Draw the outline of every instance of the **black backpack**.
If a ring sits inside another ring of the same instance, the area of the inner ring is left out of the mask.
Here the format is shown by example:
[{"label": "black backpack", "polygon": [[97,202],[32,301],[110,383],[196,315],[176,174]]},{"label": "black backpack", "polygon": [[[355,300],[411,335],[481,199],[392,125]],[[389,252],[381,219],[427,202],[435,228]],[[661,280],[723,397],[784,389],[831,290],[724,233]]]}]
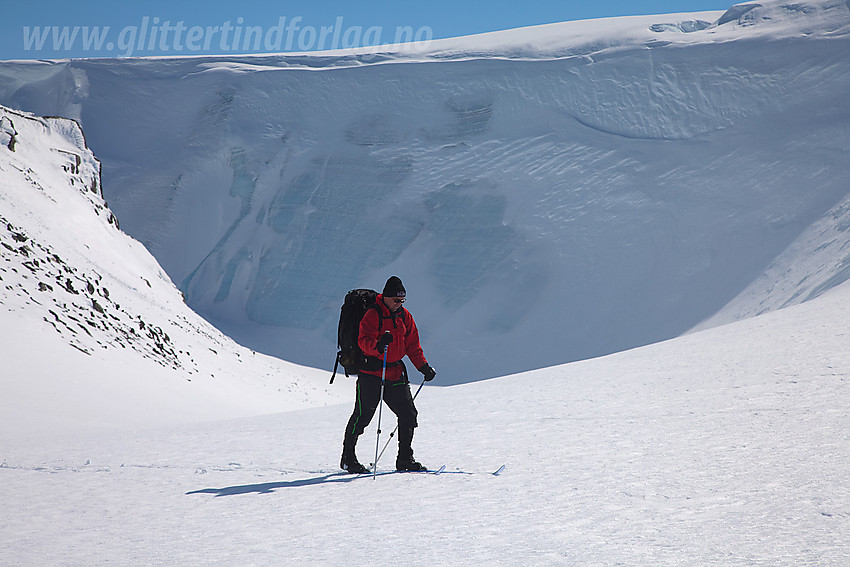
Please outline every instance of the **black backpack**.
[{"label": "black backpack", "polygon": [[339,366],[342,365],[346,376],[358,375],[367,363],[366,357],[358,345],[359,327],[360,321],[369,308],[377,308],[376,299],[379,292],[369,289],[353,289],[346,294],[341,310],[338,328],[338,351],[333,373],[330,382],[332,384]]}]

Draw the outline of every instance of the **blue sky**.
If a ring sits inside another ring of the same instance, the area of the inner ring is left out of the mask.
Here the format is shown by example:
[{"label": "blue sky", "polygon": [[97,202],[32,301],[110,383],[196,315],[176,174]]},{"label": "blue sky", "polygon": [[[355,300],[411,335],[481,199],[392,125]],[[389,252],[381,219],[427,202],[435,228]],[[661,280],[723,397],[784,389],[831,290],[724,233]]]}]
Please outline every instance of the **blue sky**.
[{"label": "blue sky", "polygon": [[536,0],[532,2],[432,0],[426,1],[384,0],[278,1],[240,2],[213,0],[200,4],[158,0],[142,2],[102,1],[19,1],[6,2],[0,22],[0,59],[24,59],[166,55],[232,54],[249,52],[296,51],[358,46],[390,42],[397,38],[422,41],[562,21],[628,15],[723,10],[734,4],[736,0]]}]

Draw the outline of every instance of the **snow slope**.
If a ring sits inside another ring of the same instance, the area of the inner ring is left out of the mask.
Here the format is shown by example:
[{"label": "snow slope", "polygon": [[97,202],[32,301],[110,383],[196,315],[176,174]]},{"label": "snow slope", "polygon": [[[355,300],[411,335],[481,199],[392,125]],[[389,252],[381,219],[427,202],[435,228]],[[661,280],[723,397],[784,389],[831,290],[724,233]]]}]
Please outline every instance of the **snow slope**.
[{"label": "snow slope", "polygon": [[[95,185],[97,165],[72,122],[1,111],[5,137],[0,140],[2,289],[0,435],[0,556],[5,564],[20,566],[111,565],[331,565],[347,563],[430,565],[530,564],[539,565],[846,565],[850,558],[850,438],[847,434],[849,286],[845,283],[804,304],[650,346],[591,360],[450,388],[425,387],[417,400],[422,420],[414,442],[418,458],[431,466],[448,465],[440,476],[383,474],[377,478],[348,476],[336,470],[342,428],[352,407],[345,403],[257,417],[231,418],[321,403],[325,375],[246,352],[191,315],[145,249],[118,230]],[[367,463],[374,450],[374,424],[360,442],[359,455]],[[129,332],[138,320],[163,333]],[[350,382],[340,381],[335,392],[350,398]],[[384,474],[392,460],[394,443],[379,467]],[[383,440],[393,420],[387,413]]]},{"label": "snow slope", "polygon": [[[808,303],[635,350],[543,370],[447,388],[425,387],[417,400],[421,418],[414,445],[418,458],[428,465],[448,465],[441,476],[405,474],[353,477],[337,470],[342,430],[351,408],[346,404],[219,423],[78,436],[55,434],[28,444],[0,429],[0,491],[5,515],[0,527],[0,553],[6,564],[22,566],[97,565],[460,565],[845,566],[850,560],[850,438],[848,432],[850,287],[845,284]],[[361,460],[368,462],[376,445],[373,425],[357,447]],[[381,462],[381,471],[392,465],[393,446]],[[500,476],[489,474],[505,463]]]},{"label": "snow slope", "polygon": [[[813,0],[791,3],[773,0],[734,6],[730,11],[570,22],[436,42],[419,48],[265,56],[10,62],[0,63],[0,102],[36,112],[78,117],[104,166],[107,196],[124,229],[148,247],[197,312],[242,344],[298,363],[327,368],[333,363],[338,308],[347,289],[379,286],[394,272],[405,280],[426,353],[446,385],[600,355],[677,336],[708,320],[712,324],[803,300],[846,279],[847,239],[842,216],[847,207],[850,68],[850,9],[844,1]],[[819,272],[788,272],[817,251]],[[817,230],[834,233],[834,246],[818,249]]]},{"label": "snow slope", "polygon": [[[656,140],[631,173],[654,168],[660,179],[679,176],[681,185],[655,194],[678,224],[677,238],[663,239],[653,282],[668,292],[679,288],[663,278],[718,261],[684,254],[695,243],[717,245],[713,224],[725,226],[743,269],[748,260],[764,259],[743,291],[717,318],[765,314],[617,354],[469,384],[424,388],[417,400],[421,424],[414,442],[417,458],[447,471],[439,476],[382,474],[376,480],[337,471],[342,428],[351,410],[351,380],[325,388],[327,374],[265,357],[237,346],[191,312],[158,264],[141,245],[120,231],[102,196],[98,164],[75,122],[0,109],[0,436],[0,563],[19,566],[112,565],[335,565],[339,564],[480,565],[846,565],[850,560],[850,438],[847,434],[850,296],[842,261],[846,251],[843,158],[847,133],[838,90],[845,64],[837,54],[828,66],[803,66],[807,43],[797,38],[790,64],[800,64],[799,84],[773,86],[800,99],[803,116],[757,114],[731,117],[727,131],[773,118],[742,136],[720,130],[684,140]],[[563,205],[588,229],[600,224],[582,263],[609,277],[610,298],[626,290],[606,255],[592,256],[603,245],[622,266],[649,241],[616,239],[601,228],[632,229],[642,201],[617,202],[626,192],[607,192],[598,188]],[[772,37],[797,34],[810,15],[758,20],[781,5],[764,3],[724,24]],[[575,280],[549,257],[538,264],[558,293],[544,295],[548,309],[574,296]],[[627,142],[599,134],[611,147],[584,166],[611,176]],[[527,218],[512,226],[542,233],[557,248],[561,232]],[[476,186],[457,195],[483,195],[471,210],[485,215],[495,189]],[[420,291],[418,318],[427,320],[439,297]],[[367,463],[375,448],[374,423],[357,449]],[[734,191],[701,180],[720,169]],[[474,259],[447,245],[440,249],[453,262]],[[522,354],[541,334],[521,337],[512,352]],[[437,232],[448,237],[465,223],[444,221]],[[553,190],[542,210],[568,197]],[[694,168],[661,170],[678,159]],[[478,312],[466,312],[473,325],[487,322]],[[394,445],[379,465],[389,473]],[[751,140],[745,158],[734,143]],[[504,206],[512,220],[526,209]],[[385,412],[384,440],[394,420]],[[480,139],[468,143],[479,151],[489,146]],[[757,52],[766,66],[771,50]],[[404,266],[403,252],[389,269]],[[702,148],[704,162],[688,144]],[[724,140],[728,154],[717,162]],[[430,249],[420,241],[411,252]]]},{"label": "snow slope", "polygon": [[225,418],[274,412],[338,401],[343,393],[328,390],[326,373],[259,355],[235,344],[186,307],[180,294],[147,250],[120,230],[101,193],[100,164],[87,147],[79,125],[67,119],[41,118],[0,107],[0,270],[0,356],[3,360],[0,429],[15,435],[97,426],[122,427]]}]

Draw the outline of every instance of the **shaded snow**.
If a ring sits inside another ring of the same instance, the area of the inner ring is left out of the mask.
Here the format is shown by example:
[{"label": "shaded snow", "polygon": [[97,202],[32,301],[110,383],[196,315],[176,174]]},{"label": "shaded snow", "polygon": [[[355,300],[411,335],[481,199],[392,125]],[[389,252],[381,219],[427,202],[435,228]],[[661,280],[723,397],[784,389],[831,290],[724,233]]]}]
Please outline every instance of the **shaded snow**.
[{"label": "shaded snow", "polygon": [[[700,13],[570,22],[436,42],[423,49],[283,55],[2,63],[0,101],[40,112],[78,116],[103,164],[107,196],[124,229],[144,243],[186,295],[188,305],[244,345],[300,363],[329,369],[334,357],[338,309],[345,292],[354,287],[380,287],[390,274],[400,274],[410,292],[410,308],[421,328],[424,350],[446,383],[472,380],[595,356],[676,336],[710,319],[760,277],[809,226],[831,217],[847,196],[850,69],[849,10],[839,1],[763,2],[745,14]],[[809,297],[811,288],[780,289],[769,284],[771,306]],[[824,262],[837,266],[846,260],[839,244]],[[838,280],[808,280],[804,287],[837,284]]]},{"label": "shaded snow", "polygon": [[[342,429],[351,409],[352,380],[325,387],[326,374],[244,350],[192,313],[146,249],[118,229],[101,193],[99,166],[76,123],[0,109],[0,357],[3,361],[0,403],[0,558],[10,565],[239,565],[434,564],[633,565],[846,565],[850,559],[848,383],[847,185],[844,44],[781,39],[801,30],[796,16],[727,23],[735,34],[759,30],[773,43],[726,47],[700,91],[730,102],[728,113],[689,114],[691,121],[652,121],[649,113],[611,125],[687,135],[653,140],[593,127],[592,115],[554,96],[571,88],[556,75],[581,76],[558,64],[542,73],[501,61],[431,66],[416,73],[367,67],[339,79],[324,72],[282,86],[255,68],[250,89],[225,69],[202,114],[192,113],[192,62],[101,64],[104,73],[139,74],[121,104],[152,112],[124,137],[85,106],[95,99],[115,125],[125,120],[94,75],[95,63],[25,64],[14,68],[31,83],[4,88],[81,112],[88,139],[111,140],[107,148],[126,220],[159,243],[153,247],[221,317],[244,318],[245,304],[233,301],[232,289],[250,289],[260,265],[254,239],[281,262],[268,265],[269,281],[296,288],[285,272],[326,274],[301,283],[337,301],[327,278],[345,289],[352,273],[377,286],[388,271],[410,274],[411,306],[446,365],[453,361],[438,339],[471,357],[483,345],[495,364],[551,351],[550,335],[567,347],[588,335],[596,349],[601,328],[633,320],[640,337],[714,313],[711,325],[747,319],[612,355],[474,383],[421,390],[415,456],[444,474],[352,477],[337,470]],[[392,195],[369,209],[387,215],[382,239],[327,223],[321,241],[309,228],[315,212],[340,212],[374,190]],[[346,235],[397,251],[389,263],[364,270],[361,259],[325,260],[324,246]],[[601,85],[647,58],[636,51],[603,67],[589,62],[584,85]],[[175,68],[187,91],[146,107],[163,92],[141,75]],[[278,128],[261,93],[287,93],[298,128]],[[643,19],[637,35],[700,37],[682,28],[651,31],[650,24],[691,22],[692,16]],[[485,330],[481,344],[456,339],[437,323],[455,309],[463,333]],[[521,83],[529,98],[542,94],[551,132],[521,98],[504,94]],[[176,185],[144,185],[165,198],[149,204],[134,188],[161,169]],[[424,78],[462,96],[435,110]],[[246,135],[260,132],[303,151],[272,152]],[[410,80],[425,94],[408,108],[383,90],[403,92]],[[668,78],[688,72],[670,50],[662,56]],[[331,96],[334,87],[377,98],[381,105]],[[375,423],[357,448],[366,463],[375,446]],[[197,253],[196,263],[180,267],[168,247]],[[505,323],[527,317],[538,322],[532,332],[517,333]],[[412,215],[423,227],[414,238],[398,210]],[[835,13],[841,4],[799,2]],[[394,443],[378,468],[389,473]],[[286,317],[311,317],[295,303]],[[547,311],[571,324],[554,327]],[[197,183],[224,197],[211,201]],[[588,23],[604,36],[606,21]],[[217,145],[219,163],[204,156]],[[394,419],[386,412],[383,441]],[[671,79],[665,89],[692,84]],[[634,22],[617,19],[608,31]],[[821,35],[834,35],[835,18]],[[734,88],[759,94],[752,101]]]},{"label": "shaded snow", "polygon": [[145,248],[118,229],[117,221],[101,196],[100,165],[86,145],[78,124],[65,119],[46,119],[0,108],[0,123],[15,133],[15,150],[0,146],[0,346],[3,363],[3,406],[0,410],[0,427],[8,434],[23,435],[96,426],[125,427],[234,417],[310,406],[340,400],[343,392],[328,390],[326,373],[269,358],[238,346],[190,310],[175,287]]}]

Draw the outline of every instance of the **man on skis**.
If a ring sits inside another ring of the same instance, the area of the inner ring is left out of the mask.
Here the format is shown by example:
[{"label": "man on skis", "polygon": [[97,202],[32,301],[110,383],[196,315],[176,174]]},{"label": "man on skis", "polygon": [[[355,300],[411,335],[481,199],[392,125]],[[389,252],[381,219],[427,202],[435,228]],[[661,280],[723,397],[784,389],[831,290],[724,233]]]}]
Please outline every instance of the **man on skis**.
[{"label": "man on skis", "polygon": [[402,281],[395,275],[387,280],[382,293],[377,296],[375,307],[367,310],[359,324],[358,345],[366,357],[368,370],[361,370],[357,381],[355,406],[346,428],[340,465],[342,469],[354,474],[369,472],[357,459],[355,449],[358,438],[371,421],[380,402],[382,386],[381,377],[385,357],[386,361],[386,380],[383,386],[383,399],[398,418],[398,454],[396,462],[396,471],[421,471],[426,469],[414,459],[411,445],[418,414],[411,394],[406,369],[401,359],[406,356],[424,376],[425,381],[431,381],[436,374],[425,358],[419,340],[419,333],[413,318],[408,310],[403,307],[406,294]]}]

